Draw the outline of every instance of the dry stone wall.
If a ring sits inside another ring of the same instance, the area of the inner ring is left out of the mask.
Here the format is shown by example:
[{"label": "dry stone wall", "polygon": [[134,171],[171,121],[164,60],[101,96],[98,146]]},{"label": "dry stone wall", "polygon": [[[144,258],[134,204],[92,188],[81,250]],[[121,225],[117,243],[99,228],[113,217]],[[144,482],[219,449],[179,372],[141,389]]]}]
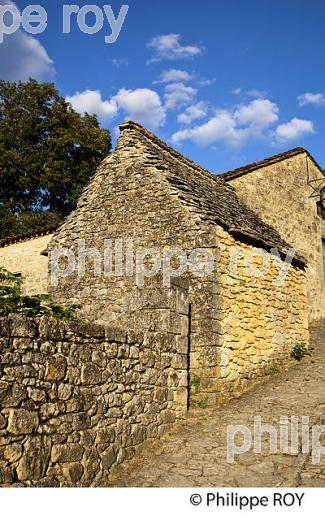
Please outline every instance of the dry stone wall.
[{"label": "dry stone wall", "polygon": [[[276,283],[279,275],[278,259],[271,254],[261,255],[260,249],[239,241],[219,227],[218,232],[221,253],[219,265],[221,277],[220,307],[222,308],[223,325],[222,346],[220,350],[220,364],[218,368],[220,391],[223,397],[238,395],[249,388],[251,383],[266,375],[271,374],[275,368],[287,363],[290,358],[293,347],[299,343],[309,344],[308,313],[306,290],[306,274],[304,270],[291,265],[283,283]],[[232,254],[237,259],[235,270],[229,269]]]},{"label": "dry stone wall", "polygon": [[[48,318],[28,319],[23,317],[0,318],[0,486],[74,486],[107,485],[106,479],[113,467],[130,459],[146,440],[158,437],[187,412],[187,342],[180,334],[154,332],[154,326],[138,332],[75,322],[67,324]],[[168,328],[176,321],[176,310],[169,312]],[[150,316],[154,324],[155,308]]]}]

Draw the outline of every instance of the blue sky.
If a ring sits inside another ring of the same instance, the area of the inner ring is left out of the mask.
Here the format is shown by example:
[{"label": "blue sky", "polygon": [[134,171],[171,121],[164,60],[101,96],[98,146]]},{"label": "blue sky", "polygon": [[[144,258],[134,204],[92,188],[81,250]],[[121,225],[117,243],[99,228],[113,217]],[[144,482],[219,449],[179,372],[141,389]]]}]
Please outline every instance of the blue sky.
[{"label": "blue sky", "polygon": [[[22,29],[4,38],[4,43],[0,44],[0,78],[11,80],[26,79],[30,75],[38,79],[55,81],[62,95],[68,98],[79,111],[97,112],[102,124],[116,136],[118,124],[129,117],[139,121],[190,158],[214,172],[221,172],[297,146],[305,146],[324,167],[325,151],[323,144],[325,133],[325,30],[325,3],[321,0],[205,0],[198,2],[186,0],[161,1],[125,0],[129,9],[117,41],[111,45],[104,42],[111,31],[106,19],[102,30],[93,35],[85,34],[78,28],[75,14],[71,19],[71,34],[62,34],[62,10],[67,1],[38,0],[48,13],[48,26],[44,32],[36,36],[27,35]],[[111,5],[116,18],[123,2],[96,1],[96,6]],[[16,0],[15,4],[21,11],[33,2]],[[94,17],[89,16],[87,23],[94,24]],[[0,4],[8,4],[11,0],[0,0]],[[87,4],[79,2],[80,8]]]}]

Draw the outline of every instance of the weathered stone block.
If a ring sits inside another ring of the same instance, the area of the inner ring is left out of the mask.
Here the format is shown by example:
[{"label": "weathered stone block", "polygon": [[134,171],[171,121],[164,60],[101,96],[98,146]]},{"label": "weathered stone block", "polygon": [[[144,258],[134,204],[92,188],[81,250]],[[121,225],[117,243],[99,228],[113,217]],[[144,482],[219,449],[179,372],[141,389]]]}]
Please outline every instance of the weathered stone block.
[{"label": "weathered stone block", "polygon": [[43,340],[58,341],[63,341],[65,337],[66,329],[66,325],[64,322],[48,316],[44,316],[39,319],[39,333]]},{"label": "weathered stone block", "polygon": [[66,358],[61,355],[57,354],[50,358],[47,364],[46,371],[46,381],[59,381],[64,379],[66,374],[67,364]]},{"label": "weathered stone block", "polygon": [[182,370],[187,369],[188,362],[187,357],[185,354],[177,354],[173,355],[171,364],[172,368],[178,369]]},{"label": "weathered stone block", "polygon": [[20,459],[23,449],[21,444],[15,443],[7,446],[4,450],[4,456],[6,460],[10,463],[13,463]]},{"label": "weathered stone block", "polygon": [[58,388],[58,399],[65,401],[69,400],[73,392],[73,388],[72,385],[66,384],[61,383]]},{"label": "weathered stone block", "polygon": [[1,338],[5,338],[6,342],[6,343],[2,344],[4,345],[8,343],[9,333],[9,322],[7,318],[0,318],[0,336]]},{"label": "weathered stone block", "polygon": [[109,427],[104,429],[100,429],[97,433],[96,438],[96,444],[109,444],[114,442],[115,438],[115,428],[113,427]]},{"label": "weathered stone block", "polygon": [[106,451],[101,454],[101,464],[104,470],[108,471],[116,461],[117,459],[117,451],[115,447],[112,447]]},{"label": "weathered stone block", "polygon": [[41,437],[29,437],[24,444],[24,451],[17,467],[17,475],[19,480],[22,481],[30,480],[36,482],[45,476],[50,460],[50,443]]},{"label": "weathered stone block", "polygon": [[95,385],[100,383],[102,379],[102,371],[98,366],[98,365],[92,363],[88,363],[88,364],[83,365],[81,372],[81,382],[86,385]]},{"label": "weathered stone block", "polygon": [[70,464],[63,464],[62,466],[62,470],[64,475],[68,482],[76,483],[81,480],[82,477],[84,473],[84,469],[82,464],[80,463],[72,463]]},{"label": "weathered stone block", "polygon": [[119,343],[125,343],[127,338],[126,337],[126,331],[124,331],[118,328],[110,327],[105,327],[105,337],[106,341],[110,342]]},{"label": "weathered stone block", "polygon": [[15,435],[29,434],[35,431],[38,427],[39,421],[37,413],[33,412],[23,409],[13,409],[9,411],[8,428],[8,432],[9,432]]},{"label": "weathered stone block", "polygon": [[13,481],[13,468],[9,467],[0,467],[0,485],[5,484],[11,484]]},{"label": "weathered stone block", "polygon": [[175,341],[176,352],[179,354],[188,354],[190,348],[189,339],[188,335],[177,335],[176,334],[174,342]]},{"label": "weathered stone block", "polygon": [[33,338],[37,337],[38,333],[38,323],[36,319],[31,318],[27,318],[18,314],[11,314],[9,319],[11,335],[12,337]]},{"label": "weathered stone block", "polygon": [[75,431],[85,430],[89,428],[91,423],[91,419],[87,413],[82,412],[73,415],[73,422],[72,424]]},{"label": "weathered stone block", "polygon": [[52,447],[51,458],[52,463],[60,462],[58,463],[71,462],[77,462],[81,460],[84,452],[84,448],[77,444],[72,444],[68,445],[57,445]]},{"label": "weathered stone block", "polygon": [[42,403],[45,402],[46,398],[46,394],[45,391],[34,388],[28,388],[27,392],[29,398],[38,403]]}]

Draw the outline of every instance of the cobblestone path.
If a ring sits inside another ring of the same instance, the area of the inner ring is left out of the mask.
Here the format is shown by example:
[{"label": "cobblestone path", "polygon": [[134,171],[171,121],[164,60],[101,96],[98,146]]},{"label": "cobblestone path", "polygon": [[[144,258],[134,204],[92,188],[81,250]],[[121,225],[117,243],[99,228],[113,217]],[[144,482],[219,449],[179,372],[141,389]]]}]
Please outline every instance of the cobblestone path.
[{"label": "cobblestone path", "polygon": [[[268,423],[275,426],[279,436],[280,416],[296,417],[308,416],[310,426],[325,423],[325,351],[324,330],[319,330],[312,335],[316,351],[312,359],[308,358],[258,385],[242,397],[213,410],[202,410],[190,413],[186,420],[160,439],[148,445],[126,466],[118,468],[112,473],[108,485],[119,487],[226,487],[303,486],[321,487],[325,485],[325,453],[318,464],[312,464],[311,453],[294,455],[280,453],[270,454],[268,437],[263,437],[262,454],[254,453],[253,448],[244,454],[235,456],[235,463],[227,463],[227,426],[239,424],[251,427],[254,416],[261,416],[263,424]],[[320,438],[325,447],[325,433]]]}]

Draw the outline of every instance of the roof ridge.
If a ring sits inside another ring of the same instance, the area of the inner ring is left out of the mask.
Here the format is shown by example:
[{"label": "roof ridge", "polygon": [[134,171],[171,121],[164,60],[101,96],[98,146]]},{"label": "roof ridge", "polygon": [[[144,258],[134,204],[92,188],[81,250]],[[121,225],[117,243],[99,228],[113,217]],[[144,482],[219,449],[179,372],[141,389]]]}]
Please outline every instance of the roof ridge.
[{"label": "roof ridge", "polygon": [[61,224],[54,225],[41,228],[30,232],[22,233],[13,236],[9,236],[0,240],[0,248],[16,243],[46,235],[53,233],[60,227]]},{"label": "roof ridge", "polygon": [[219,176],[215,174],[204,168],[170,146],[150,131],[138,123],[131,120],[125,120],[119,127],[121,132],[126,129],[131,128],[138,131],[147,139],[154,143],[154,144],[168,153],[175,159],[177,159],[184,164],[197,171],[207,176],[215,181],[220,181]]},{"label": "roof ridge", "polygon": [[323,170],[314,158],[309,151],[302,147],[297,147],[284,152],[283,152],[249,164],[237,168],[217,175],[221,179],[225,181],[231,180],[246,174],[250,172],[276,163],[296,156],[300,154],[305,153],[320,171],[323,172]]},{"label": "roof ridge", "polygon": [[211,172],[193,161],[183,154],[176,150],[140,124],[132,120],[126,120],[119,125],[119,127],[121,132],[126,129],[133,129],[139,132],[143,136],[154,144],[177,160],[198,172],[207,176],[217,182],[221,180],[226,182],[250,172],[295,156],[300,154],[305,153],[320,171],[325,175],[325,172],[308,150],[302,147],[297,147],[249,164],[219,174]]}]

